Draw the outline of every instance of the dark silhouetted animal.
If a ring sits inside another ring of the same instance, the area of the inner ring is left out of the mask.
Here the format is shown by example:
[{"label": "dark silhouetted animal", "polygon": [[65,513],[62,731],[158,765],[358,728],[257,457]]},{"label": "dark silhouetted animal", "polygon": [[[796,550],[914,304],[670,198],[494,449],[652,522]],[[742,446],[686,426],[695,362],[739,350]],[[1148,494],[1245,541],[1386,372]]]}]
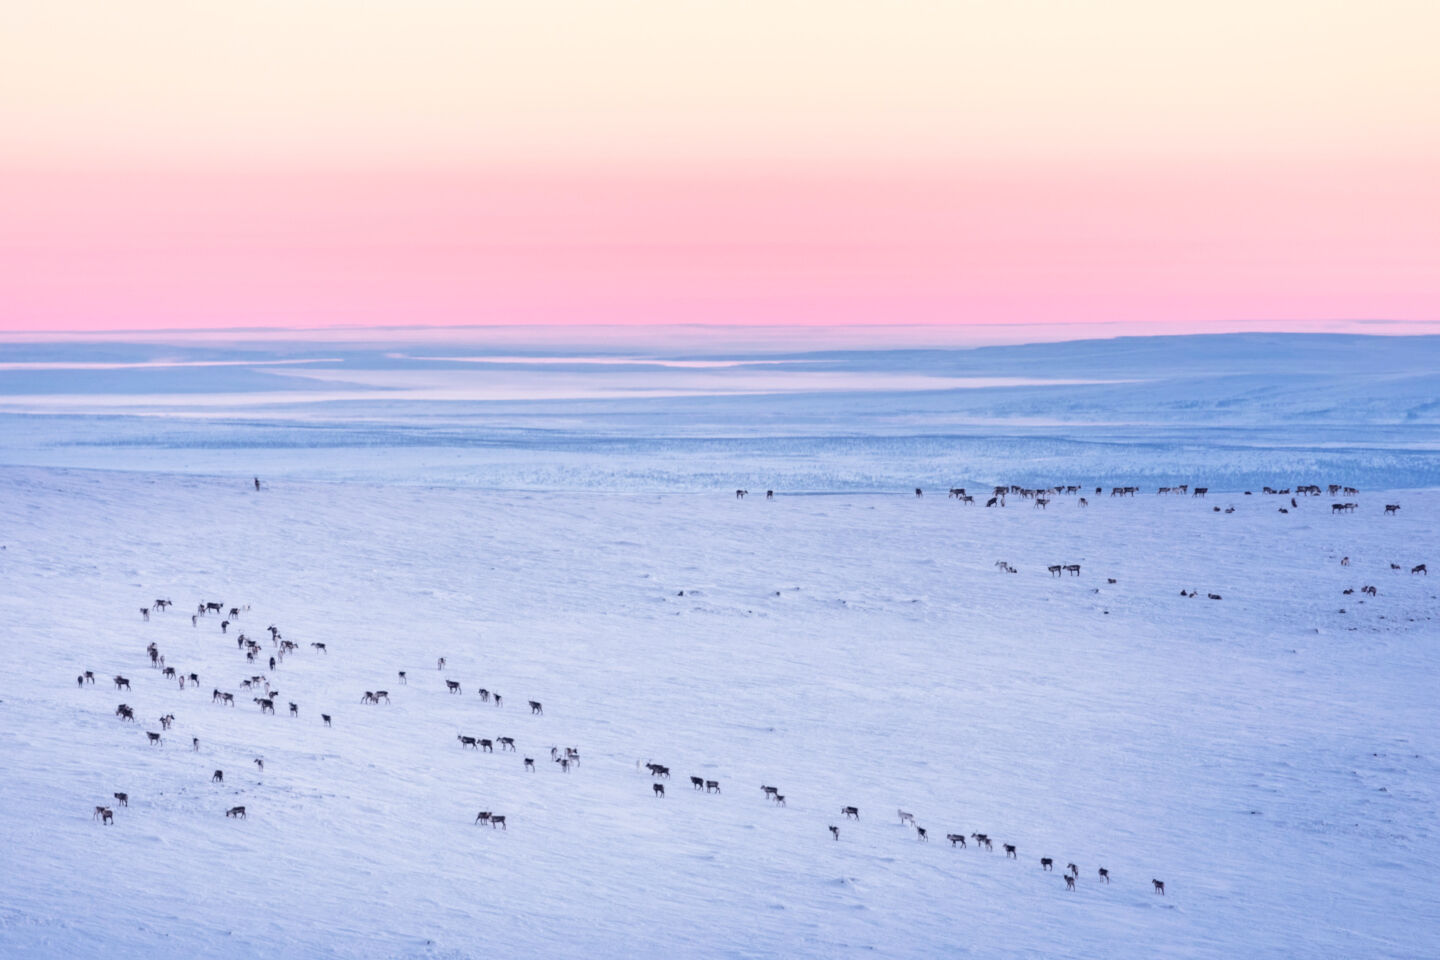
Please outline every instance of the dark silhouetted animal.
[{"label": "dark silhouetted animal", "polygon": [[227,817],[242,818],[246,818],[246,810],[245,806],[237,806],[229,809],[225,812]]}]

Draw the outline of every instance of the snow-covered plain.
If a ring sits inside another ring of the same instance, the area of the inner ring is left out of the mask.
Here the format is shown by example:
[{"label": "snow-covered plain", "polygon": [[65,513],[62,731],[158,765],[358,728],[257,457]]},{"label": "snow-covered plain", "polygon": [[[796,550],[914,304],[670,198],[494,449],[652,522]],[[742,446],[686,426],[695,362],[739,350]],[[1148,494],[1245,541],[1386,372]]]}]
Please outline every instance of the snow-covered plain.
[{"label": "snow-covered plain", "polygon": [[[186,465],[152,447],[72,444],[76,430],[200,439],[211,454],[248,426],[212,421],[13,417],[0,444],[0,609],[9,661],[0,706],[0,957],[940,957],[1435,957],[1440,939],[1440,649],[1440,586],[1409,568],[1440,565],[1440,493],[1423,481],[1342,498],[1288,498],[1217,488],[1207,499],[1162,495],[1059,497],[1044,511],[1013,497],[1004,509],[959,504],[940,489],[860,492],[921,470],[877,428],[848,445],[844,413],[876,399],[852,396],[777,404],[766,443],[730,456],[750,498],[719,490],[726,453],[647,492],[593,467],[605,456],[546,446],[544,456],[586,479],[560,491],[441,483],[394,447],[322,481],[327,447],[272,450],[262,491],[248,484],[255,444],[232,446],[233,461]],[[1136,481],[1187,466],[1175,482],[1207,483],[1203,458],[1236,459],[1176,415],[1130,447]],[[1272,486],[1355,481],[1374,455],[1339,443],[1329,472],[1305,470],[1262,443],[1243,462]],[[797,470],[785,453],[845,482],[826,495],[763,494],[764,478]],[[1119,474],[1059,452],[1037,467],[1016,444],[1015,481],[1040,471],[1055,482]],[[928,473],[1002,480],[1007,437],[991,434],[983,468],[938,453]],[[269,644],[270,623],[300,647],[271,672],[236,649],[236,629]],[[881,400],[922,422],[949,409],[931,394]],[[659,475],[688,457],[636,443],[626,457]],[[182,690],[148,665],[148,642],[202,685]],[[269,673],[279,715],[262,715],[240,680]],[[223,636],[216,614],[190,621],[198,601],[250,606]],[[10,427],[45,422],[77,461],[40,462],[42,431]],[[463,750],[456,736],[514,737],[518,753]],[[663,419],[634,408],[649,434],[686,433],[673,405]],[[989,832],[995,852],[951,848],[945,833]],[[1424,417],[1395,441],[1433,458]],[[578,746],[583,763],[567,775],[550,761],[550,746]],[[1320,450],[1327,426],[1314,416],[1291,439]],[[663,800],[637,760],[671,766]],[[473,825],[480,809],[506,814],[508,830]],[[161,747],[146,743],[166,712],[177,716]],[[931,842],[898,823],[897,808],[913,812]],[[722,794],[691,790],[689,776],[720,780]],[[581,410],[577,432],[612,443]],[[237,694],[234,709],[210,703],[212,688]],[[1060,879],[1068,861],[1081,868],[1075,892]],[[1080,563],[1080,576],[1051,577],[1055,563]],[[114,825],[91,820],[94,805],[110,804]],[[767,802],[760,785],[778,785],[787,806]],[[389,690],[390,704],[360,704],[377,687]],[[135,725],[113,715],[121,701],[136,707]],[[1332,514],[1333,499],[1358,501],[1355,513]],[[504,706],[481,702],[480,686],[504,695]],[[140,617],[157,596],[176,607]],[[523,447],[497,454],[523,466]]]}]

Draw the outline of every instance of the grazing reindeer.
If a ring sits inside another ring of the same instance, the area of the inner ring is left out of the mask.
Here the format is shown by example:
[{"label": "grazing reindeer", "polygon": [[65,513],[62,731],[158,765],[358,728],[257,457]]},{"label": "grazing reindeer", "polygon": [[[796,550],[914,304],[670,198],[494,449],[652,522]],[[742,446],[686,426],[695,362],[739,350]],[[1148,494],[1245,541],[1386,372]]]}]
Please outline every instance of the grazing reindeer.
[{"label": "grazing reindeer", "polygon": [[482,700],[482,702],[489,702],[490,698],[490,693],[488,689],[484,688],[479,688],[478,693]]},{"label": "grazing reindeer", "polygon": [[124,792],[114,792],[112,795],[122,807],[128,807],[128,793]]},{"label": "grazing reindeer", "polygon": [[952,844],[952,848],[958,844],[960,847],[965,848],[967,847],[965,835],[961,834],[947,834],[946,838]]},{"label": "grazing reindeer", "polygon": [[987,851],[993,851],[993,843],[987,834],[979,833],[972,833],[971,838],[975,840],[978,846],[984,846]]},{"label": "grazing reindeer", "polygon": [[1075,882],[1076,878],[1072,875],[1066,874],[1064,877],[1067,889],[1073,891],[1075,888]]},{"label": "grazing reindeer", "polygon": [[378,690],[374,691],[375,702],[383,701],[389,705],[388,691],[384,690]]},{"label": "grazing reindeer", "polygon": [[149,616],[150,612],[149,608],[141,607],[143,608],[139,608],[143,618],[145,622],[148,622],[150,618]]},{"label": "grazing reindeer", "polygon": [[507,748],[512,752],[517,751],[512,737],[499,737],[497,740],[501,747],[502,751]]},{"label": "grazing reindeer", "polygon": [[1108,869],[1101,866],[1098,870],[1098,874],[1100,878],[1104,883],[1109,884],[1110,882],[1110,875]]},{"label": "grazing reindeer", "polygon": [[839,827],[835,825],[830,825],[828,828],[832,835],[833,840],[838,841],[839,837]]},{"label": "grazing reindeer", "polygon": [[95,684],[95,676],[93,671],[87,670],[83,673],[84,680],[91,685]]},{"label": "grazing reindeer", "polygon": [[700,777],[691,776],[690,779],[693,789],[700,790],[704,789],[704,780]]},{"label": "grazing reindeer", "polygon": [[477,740],[474,736],[457,735],[457,739],[461,742],[462,748],[468,746],[473,749],[477,749]]},{"label": "grazing reindeer", "polygon": [[898,809],[897,811],[901,825],[908,824],[912,826],[915,826],[913,814]]},{"label": "grazing reindeer", "polygon": [[664,785],[657,782],[652,784],[652,790],[653,796],[663,798],[665,794],[665,789]]},{"label": "grazing reindeer", "polygon": [[1080,497],[1078,500],[1078,505],[1081,507],[1088,507],[1088,500],[1084,497]]},{"label": "grazing reindeer", "polygon": [[524,760],[524,769],[533,772],[535,771],[534,760],[533,758],[526,757]]},{"label": "grazing reindeer", "polygon": [[502,706],[502,697],[498,692],[493,694],[493,699],[495,704],[497,708]]},{"label": "grazing reindeer", "polygon": [[99,818],[102,822],[102,825],[108,825],[113,824],[113,813],[109,807],[96,805],[94,809],[94,813],[92,816],[92,820]]},{"label": "grazing reindeer", "polygon": [[562,772],[568,774],[570,766],[572,761],[565,757],[557,757],[552,759],[561,766]]},{"label": "grazing reindeer", "polygon": [[776,793],[773,798],[777,806],[787,806],[785,795]]},{"label": "grazing reindeer", "polygon": [[126,704],[121,704],[116,708],[115,715],[120,717],[124,720],[134,722],[134,713],[133,708]]},{"label": "grazing reindeer", "polygon": [[331,727],[331,715],[327,714],[321,714],[323,722],[326,727]]},{"label": "grazing reindeer", "polygon": [[[646,765],[653,776],[662,777],[670,779],[670,771],[668,767],[660,764],[647,763]],[[773,794],[775,788],[767,788],[767,792]]]},{"label": "grazing reindeer", "polygon": [[773,786],[768,786],[762,785],[761,789],[765,794],[768,799],[772,797],[777,793],[777,788]]},{"label": "grazing reindeer", "polygon": [[379,703],[373,691],[365,691],[362,697],[361,703]]},{"label": "grazing reindeer", "polygon": [[169,730],[174,720],[174,714],[168,714],[160,717],[159,720],[162,726],[162,730]]},{"label": "grazing reindeer", "polygon": [[274,714],[274,703],[273,699],[265,698],[252,698],[254,702],[261,706],[262,714],[267,713]]},{"label": "grazing reindeer", "polygon": [[926,828],[916,826],[915,828],[917,832],[917,840],[928,842],[928,833]]},{"label": "grazing reindeer", "polygon": [[246,818],[246,810],[245,806],[236,806],[226,810],[226,817],[242,818]]},{"label": "grazing reindeer", "polygon": [[459,694],[461,691],[461,684],[457,681],[445,680],[448,692],[452,694]]},{"label": "grazing reindeer", "polygon": [[487,811],[478,812],[474,822],[476,824],[489,822],[491,818],[491,812]]},{"label": "grazing reindeer", "polygon": [[1015,844],[1004,844],[1003,847],[1007,858],[1011,858],[1018,859],[1017,848]]},{"label": "grazing reindeer", "polygon": [[289,702],[289,715],[293,717],[298,717],[298,705],[294,702]]},{"label": "grazing reindeer", "polygon": [[1428,576],[1428,571],[1426,565],[1423,563],[1412,567],[1410,574],[1424,574]]},{"label": "grazing reindeer", "polygon": [[859,820],[858,807],[852,806],[842,807],[842,815],[847,818]]},{"label": "grazing reindeer", "polygon": [[1378,592],[1376,587],[1372,585],[1363,586],[1361,592],[1369,595],[1373,597],[1377,596]]},{"label": "grazing reindeer", "polygon": [[147,732],[148,742],[153,745],[157,745],[162,744],[162,737],[160,733],[152,732]]},{"label": "grazing reindeer", "polygon": [[1071,862],[1067,864],[1067,872],[1068,872],[1078,879],[1079,873],[1078,867],[1075,863]]},{"label": "grazing reindeer", "polygon": [[494,815],[492,814],[490,818],[490,823],[493,829],[498,826],[508,832],[508,828],[505,815]]},{"label": "grazing reindeer", "polygon": [[528,701],[532,715],[543,715],[543,707],[541,702],[530,700],[532,701]]},{"label": "grazing reindeer", "polygon": [[1163,881],[1156,879],[1152,879],[1152,883],[1154,892],[1164,896],[1165,893],[1165,885]]},{"label": "grazing reindeer", "polygon": [[1053,859],[1049,857],[1045,857],[1040,860],[1042,866],[1042,870],[1053,872]]},{"label": "grazing reindeer", "polygon": [[223,770],[217,769],[212,773],[211,783],[223,783],[224,777]]},{"label": "grazing reindeer", "polygon": [[719,781],[715,780],[706,780],[705,783],[706,792],[708,793],[712,792],[717,793],[721,792]]}]

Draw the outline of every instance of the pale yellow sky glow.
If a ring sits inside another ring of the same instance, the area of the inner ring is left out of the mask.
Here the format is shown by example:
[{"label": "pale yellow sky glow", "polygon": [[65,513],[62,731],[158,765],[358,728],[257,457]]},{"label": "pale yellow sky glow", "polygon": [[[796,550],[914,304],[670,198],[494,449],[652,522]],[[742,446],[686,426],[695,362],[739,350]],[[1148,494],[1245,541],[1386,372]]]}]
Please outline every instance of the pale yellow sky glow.
[{"label": "pale yellow sky glow", "polygon": [[1050,158],[1181,154],[1192,158],[1291,155],[1320,150],[1350,155],[1440,155],[1440,76],[1434,44],[1440,33],[1440,3],[1399,0],[1175,3],[1141,0],[856,3],[843,0],[527,2],[440,0],[141,0],[137,3],[6,0],[0,17],[0,156],[21,163],[161,162],[376,164],[563,163],[576,160],[727,163],[825,159],[838,163]]}]

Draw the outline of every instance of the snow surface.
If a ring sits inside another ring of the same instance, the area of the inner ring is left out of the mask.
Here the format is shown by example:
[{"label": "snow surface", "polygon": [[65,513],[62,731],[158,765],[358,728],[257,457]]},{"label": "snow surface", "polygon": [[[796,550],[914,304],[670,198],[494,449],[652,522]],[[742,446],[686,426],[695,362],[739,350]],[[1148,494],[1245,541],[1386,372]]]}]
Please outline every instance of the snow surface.
[{"label": "snow surface", "polygon": [[[1430,339],[1298,339],[1257,363],[1251,338],[805,357],[857,375],[850,389],[814,394],[513,402],[265,403],[259,368],[223,366],[223,390],[257,394],[196,417],[177,395],[206,387],[204,368],[146,369],[118,389],[169,395],[143,416],[107,401],[63,415],[40,414],[37,397],[112,390],[114,370],[23,370],[0,418],[0,611],[10,663],[0,695],[0,957],[1136,957],[1436,957],[1440,940],[1440,584],[1408,569],[1440,566],[1440,464]],[[236,351],[65,344],[5,349],[1,362],[234,361]],[[1125,382],[894,393],[864,386],[871,371]],[[945,498],[946,485],[1085,482],[1091,505],[1060,495],[1045,511],[1013,496],[1002,510]],[[262,715],[239,681],[269,671],[236,650],[237,628],[270,647],[269,623],[301,647],[273,671],[279,716]],[[1357,484],[1359,496],[1296,499],[1259,490],[1308,482]],[[148,642],[202,685],[183,691],[148,665]],[[223,636],[217,616],[189,617],[201,600],[251,606]],[[459,735],[515,738],[519,753],[463,750]],[[989,832],[995,852],[950,848],[945,833]],[[551,746],[578,746],[583,763],[567,775],[549,761]],[[1209,484],[1209,498],[1156,495],[1156,484]],[[659,800],[639,760],[674,770]],[[482,808],[508,816],[504,832],[472,823]],[[146,743],[166,712],[177,716],[161,747]],[[913,812],[932,842],[898,823],[897,808]],[[1109,484],[1144,482],[1140,496],[1109,497]],[[721,781],[721,795],[691,790],[690,775]],[[362,706],[361,693],[380,687],[392,702]],[[234,709],[210,703],[215,687],[237,695]],[[1081,576],[1050,576],[1055,563],[1081,563]],[[114,807],[113,826],[91,820],[95,804]],[[1074,893],[1060,879],[1070,860],[1081,868]],[[760,785],[778,785],[788,805],[766,802]],[[121,701],[136,707],[135,725],[113,715]],[[176,607],[139,616],[159,596]],[[664,367],[682,385],[696,368]]]}]

